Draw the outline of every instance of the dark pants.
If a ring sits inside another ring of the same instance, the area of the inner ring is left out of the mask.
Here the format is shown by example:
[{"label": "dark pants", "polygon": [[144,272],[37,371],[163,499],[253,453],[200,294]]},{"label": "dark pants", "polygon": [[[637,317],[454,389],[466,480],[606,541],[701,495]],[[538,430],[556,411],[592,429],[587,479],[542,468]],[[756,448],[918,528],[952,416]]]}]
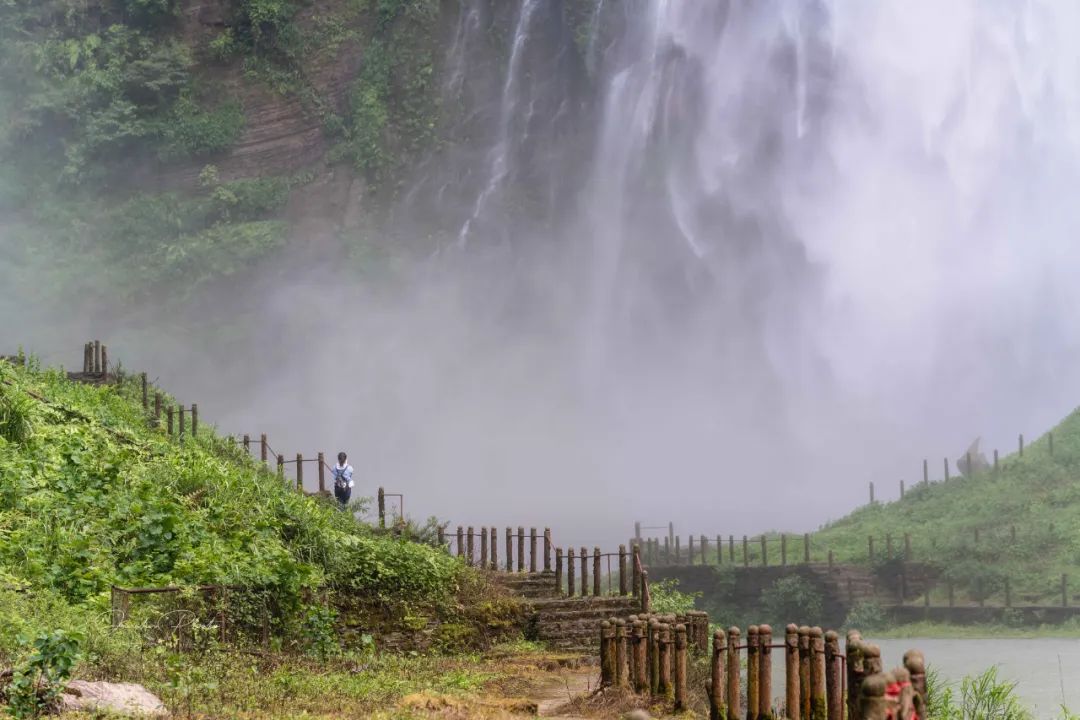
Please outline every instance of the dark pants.
[{"label": "dark pants", "polygon": [[351,489],[347,487],[339,487],[335,485],[334,493],[335,497],[344,508],[349,502],[351,494]]}]

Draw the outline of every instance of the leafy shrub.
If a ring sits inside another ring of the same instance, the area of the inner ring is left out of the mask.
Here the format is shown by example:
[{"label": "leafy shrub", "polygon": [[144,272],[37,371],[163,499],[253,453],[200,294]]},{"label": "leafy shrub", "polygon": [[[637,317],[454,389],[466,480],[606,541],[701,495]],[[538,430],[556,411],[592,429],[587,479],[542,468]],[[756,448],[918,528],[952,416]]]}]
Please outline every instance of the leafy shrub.
[{"label": "leafy shrub", "polygon": [[798,624],[820,624],[823,604],[823,598],[819,590],[809,580],[797,575],[791,575],[777,580],[768,588],[761,592],[760,603],[764,614],[780,628],[791,622]]},{"label": "leafy shrub", "polygon": [[157,153],[164,160],[202,157],[219,153],[233,146],[239,138],[244,128],[245,116],[238,102],[226,102],[215,108],[207,110],[202,107],[188,94],[183,94],[173,106],[170,114],[160,124],[162,143]]},{"label": "leafy shrub", "polygon": [[945,682],[935,668],[929,667],[927,673],[927,715],[934,720],[1031,720],[1032,714],[1022,706],[1015,692],[1016,683],[1002,680],[998,676],[998,669],[995,665],[976,677],[968,676],[961,681],[958,694],[955,686]]},{"label": "leafy shrub", "polygon": [[845,628],[856,629],[863,631],[870,631],[882,629],[889,625],[884,609],[877,603],[873,601],[861,601],[851,608],[843,624]]},{"label": "leafy shrub", "polygon": [[17,394],[0,385],[0,438],[12,443],[22,443],[28,439],[32,431],[30,416],[31,400],[25,396]]},{"label": "leafy shrub", "polygon": [[80,656],[80,640],[78,636],[69,634],[62,630],[56,630],[50,633],[42,633],[31,641],[25,638],[20,639],[22,645],[29,648],[30,654],[14,671],[11,681],[6,690],[9,713],[16,718],[28,718],[37,717],[53,707]]},{"label": "leafy shrub", "polygon": [[689,593],[678,590],[679,580],[671,578],[657,583],[650,583],[649,588],[653,611],[657,613],[681,614],[694,609],[696,600],[701,597],[702,593]]}]

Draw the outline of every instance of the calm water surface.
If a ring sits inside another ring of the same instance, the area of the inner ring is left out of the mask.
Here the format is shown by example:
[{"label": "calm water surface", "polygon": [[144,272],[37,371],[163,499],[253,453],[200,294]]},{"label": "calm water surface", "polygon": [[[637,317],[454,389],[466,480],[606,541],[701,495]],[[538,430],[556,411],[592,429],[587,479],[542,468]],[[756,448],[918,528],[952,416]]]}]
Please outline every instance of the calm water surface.
[{"label": "calm water surface", "polygon": [[899,640],[871,640],[882,648],[883,665],[888,669],[899,665],[906,650],[916,648],[923,652],[928,664],[935,666],[943,676],[952,681],[958,681],[966,675],[976,675],[993,665],[999,666],[999,677],[1017,682],[1017,692],[1026,706],[1040,718],[1057,718],[1062,701],[1074,712],[1080,711],[1080,639],[938,639],[914,638]]}]

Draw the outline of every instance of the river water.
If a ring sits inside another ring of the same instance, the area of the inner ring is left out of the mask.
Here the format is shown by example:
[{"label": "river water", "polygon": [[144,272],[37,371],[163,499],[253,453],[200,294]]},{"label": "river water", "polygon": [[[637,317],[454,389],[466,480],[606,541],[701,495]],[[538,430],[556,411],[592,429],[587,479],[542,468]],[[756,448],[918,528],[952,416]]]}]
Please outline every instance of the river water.
[{"label": "river water", "polygon": [[1080,707],[1080,639],[1045,638],[1039,639],[941,639],[914,638],[898,640],[871,640],[881,646],[884,667],[891,668],[899,665],[906,650],[916,648],[923,652],[928,664],[937,668],[944,677],[958,683],[965,675],[977,675],[995,664],[999,667],[999,677],[1017,682],[1017,692],[1024,704],[1040,719],[1058,717],[1063,703],[1076,712]]}]

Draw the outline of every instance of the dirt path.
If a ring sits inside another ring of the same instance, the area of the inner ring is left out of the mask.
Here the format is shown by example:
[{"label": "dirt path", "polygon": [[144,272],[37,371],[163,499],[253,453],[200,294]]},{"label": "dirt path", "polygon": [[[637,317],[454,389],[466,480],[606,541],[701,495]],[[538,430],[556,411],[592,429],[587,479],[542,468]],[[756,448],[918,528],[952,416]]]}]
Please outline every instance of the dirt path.
[{"label": "dirt path", "polygon": [[538,715],[542,717],[561,718],[565,720],[584,720],[578,715],[560,714],[560,709],[573,699],[586,695],[594,689],[599,680],[597,668],[583,667],[582,668],[564,669],[552,673],[555,677],[548,678],[536,688],[531,697],[538,705]]}]

